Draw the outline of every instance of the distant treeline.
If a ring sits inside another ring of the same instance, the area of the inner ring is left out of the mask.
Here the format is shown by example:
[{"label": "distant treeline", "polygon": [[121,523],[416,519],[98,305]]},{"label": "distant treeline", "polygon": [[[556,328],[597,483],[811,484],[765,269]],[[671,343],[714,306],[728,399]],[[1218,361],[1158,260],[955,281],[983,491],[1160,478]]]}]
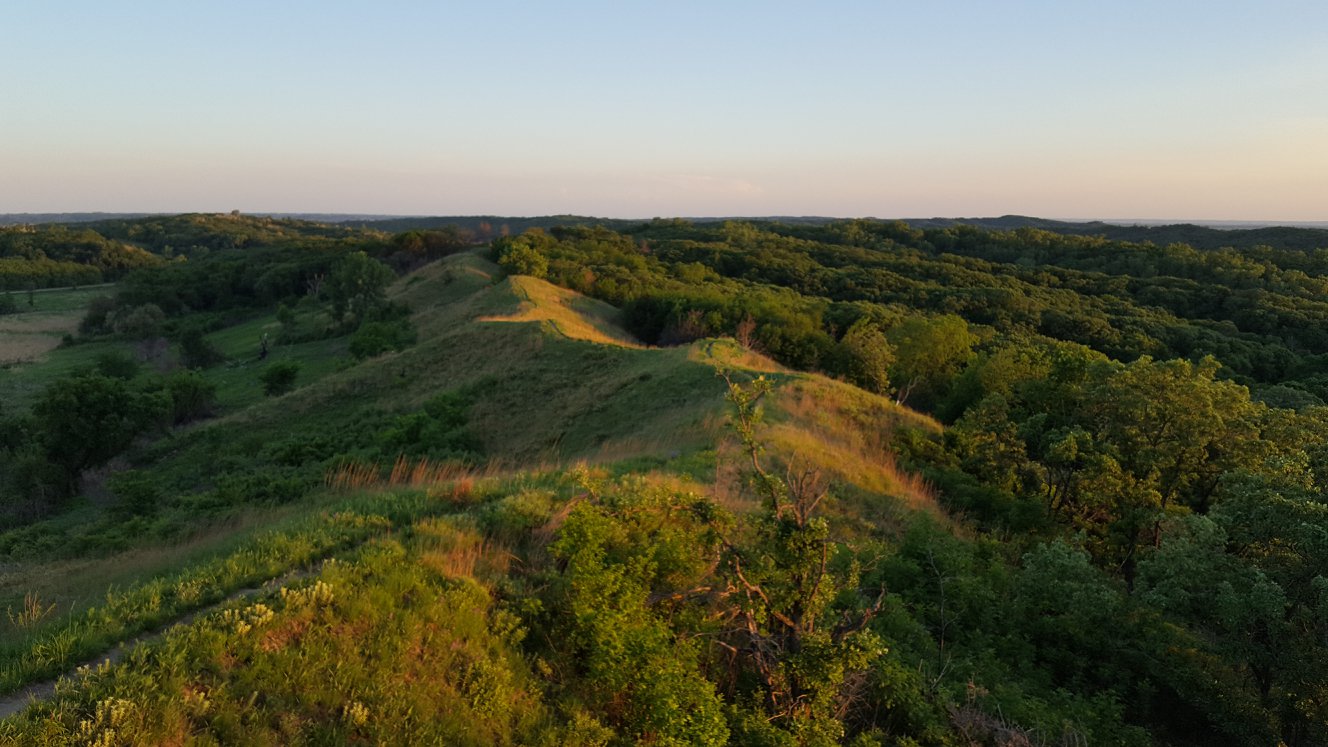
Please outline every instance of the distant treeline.
[{"label": "distant treeline", "polygon": [[15,290],[60,287],[94,284],[102,282],[102,273],[97,267],[71,262],[57,261],[44,258],[36,259],[0,258],[0,290]]},{"label": "distant treeline", "polygon": [[1308,250],[1328,247],[1328,228],[1296,226],[1270,226],[1254,228],[1222,228],[1185,223],[1161,225],[1126,225],[1097,221],[1081,222],[1061,221],[1021,216],[1003,216],[996,218],[955,218],[911,219],[904,221],[915,228],[930,229],[968,225],[989,230],[1006,231],[1024,228],[1034,228],[1062,234],[1097,236],[1117,241],[1134,242],[1150,242],[1161,245],[1184,243],[1198,249],[1236,248],[1240,249],[1270,246],[1286,249]]},{"label": "distant treeline", "polygon": [[673,220],[640,224],[621,232],[605,228],[562,227],[498,241],[500,254],[519,245],[543,261],[547,276],[560,284],[623,306],[634,332],[649,342],[670,342],[703,335],[731,334],[748,317],[755,323],[752,333],[763,348],[788,365],[842,375],[843,356],[836,352],[844,334],[861,319],[887,330],[908,314],[955,315],[984,335],[1030,335],[1082,344],[1119,360],[1217,357],[1226,375],[1248,385],[1286,385],[1325,400],[1328,394],[1328,250],[1271,249],[1200,251],[1182,243],[1164,246],[1058,234],[1036,229],[989,231],[967,226],[920,230],[900,222],[846,221],[818,226],[737,222],[702,224]]},{"label": "distant treeline", "polygon": [[163,260],[158,256],[142,248],[111,239],[91,229],[75,229],[62,226],[44,226],[39,228],[23,227],[0,229],[0,288],[15,289],[82,284],[117,278],[134,269],[160,264]]},{"label": "distant treeline", "polygon": [[174,260],[205,257],[208,253],[237,249],[317,247],[349,251],[366,249],[379,254],[390,246],[388,234],[325,224],[227,214],[163,216],[96,220],[72,225],[28,225],[0,228],[0,290],[71,285],[120,279],[135,270],[162,266]]}]

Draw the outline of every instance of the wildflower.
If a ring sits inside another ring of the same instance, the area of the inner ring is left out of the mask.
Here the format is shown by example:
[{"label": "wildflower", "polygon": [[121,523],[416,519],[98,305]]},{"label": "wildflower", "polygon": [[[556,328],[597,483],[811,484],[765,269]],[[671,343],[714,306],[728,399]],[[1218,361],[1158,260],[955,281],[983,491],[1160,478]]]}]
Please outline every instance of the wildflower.
[{"label": "wildflower", "polygon": [[343,721],[355,727],[365,726],[370,715],[369,709],[358,701],[353,701],[343,705],[342,712]]}]

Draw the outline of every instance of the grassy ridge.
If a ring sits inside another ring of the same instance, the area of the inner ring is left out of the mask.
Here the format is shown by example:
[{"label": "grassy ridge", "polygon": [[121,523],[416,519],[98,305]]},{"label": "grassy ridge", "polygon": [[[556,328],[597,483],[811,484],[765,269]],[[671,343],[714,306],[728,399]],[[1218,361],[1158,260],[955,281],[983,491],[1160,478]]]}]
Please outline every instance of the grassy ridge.
[{"label": "grassy ridge", "polygon": [[[555,477],[560,467],[579,462],[599,462],[677,490],[729,492],[725,505],[744,513],[754,508],[719,445],[726,408],[720,368],[767,372],[779,386],[767,435],[775,452],[805,451],[808,442],[825,445],[807,455],[847,495],[870,501],[881,520],[930,503],[926,487],[891,464],[882,451],[898,429],[936,433],[936,423],[880,398],[819,376],[790,372],[728,340],[705,340],[677,348],[645,348],[621,331],[613,308],[532,278],[503,278],[495,266],[471,253],[425,267],[396,283],[392,297],[412,305],[419,344],[355,364],[340,362],[343,339],[276,347],[268,360],[302,360],[301,387],[279,398],[260,398],[250,386],[255,340],[276,331],[275,317],[261,315],[208,336],[236,364],[210,369],[225,415],[173,433],[135,454],[131,465],[170,490],[154,516],[110,520],[86,508],[8,538],[11,547],[84,542],[99,520],[137,542],[151,542],[155,528],[201,535],[157,554],[130,551],[107,559],[101,583],[62,584],[53,575],[82,561],[21,558],[7,569],[0,605],[39,588],[38,606],[58,600],[59,612],[11,628],[0,651],[0,693],[59,674],[129,638],[159,629],[247,589],[334,555],[345,559],[269,598],[237,601],[133,650],[121,664],[96,668],[60,686],[54,698],[0,724],[0,738],[36,744],[214,741],[325,742],[603,744],[614,732],[574,699],[543,691],[551,677],[522,645],[518,610],[500,602],[543,573],[547,545],[580,497],[580,487]],[[344,453],[371,455],[376,436],[402,414],[414,412],[441,392],[465,392],[467,425],[492,463],[518,469],[517,477],[487,481],[470,508],[420,492],[372,492],[344,499],[313,493],[279,506],[262,496],[263,480],[319,481]],[[526,471],[541,465],[553,470],[554,479]],[[227,488],[235,473],[252,481]]]}]

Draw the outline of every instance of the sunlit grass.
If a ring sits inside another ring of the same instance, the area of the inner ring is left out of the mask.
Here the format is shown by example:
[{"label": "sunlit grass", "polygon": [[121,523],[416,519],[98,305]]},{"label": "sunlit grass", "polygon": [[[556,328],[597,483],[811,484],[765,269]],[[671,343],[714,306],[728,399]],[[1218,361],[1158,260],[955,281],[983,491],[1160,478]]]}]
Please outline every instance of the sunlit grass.
[{"label": "sunlit grass", "polygon": [[512,276],[506,279],[512,294],[520,301],[517,310],[510,314],[479,317],[478,322],[541,322],[546,324],[553,333],[569,338],[604,344],[640,348],[641,344],[618,325],[619,311],[605,303],[585,297],[542,280],[524,276]]},{"label": "sunlit grass", "polygon": [[361,542],[396,525],[435,512],[447,510],[452,505],[417,494],[364,495],[336,503],[281,530],[258,534],[235,550],[180,570],[136,583],[123,590],[109,589],[98,605],[25,629],[0,641],[0,692],[10,692],[26,683],[54,675],[128,637],[161,624],[190,611],[214,603],[240,588],[257,584]]},{"label": "sunlit grass", "polygon": [[[564,742],[519,651],[520,621],[496,605],[488,587],[471,576],[506,573],[501,556],[469,530],[450,526],[445,519],[415,524],[405,541],[374,540],[344,561],[325,564],[315,578],[283,586],[265,598],[240,601],[169,633],[164,640],[137,649],[120,665],[89,668],[57,689],[56,697],[0,724],[0,739],[30,744],[109,743],[163,744],[183,742],[202,733],[225,742],[237,739],[272,743],[491,744],[529,743],[545,732],[548,744]],[[486,557],[499,558],[483,572]]]}]

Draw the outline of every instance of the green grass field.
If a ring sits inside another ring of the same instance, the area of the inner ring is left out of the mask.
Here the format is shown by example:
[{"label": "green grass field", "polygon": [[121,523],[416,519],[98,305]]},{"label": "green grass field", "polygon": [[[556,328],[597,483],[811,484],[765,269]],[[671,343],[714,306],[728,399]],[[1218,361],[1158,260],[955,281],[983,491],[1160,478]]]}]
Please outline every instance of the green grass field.
[{"label": "green grass field", "polygon": [[[265,367],[279,361],[293,361],[301,365],[296,387],[306,386],[348,364],[347,339],[342,337],[290,344],[276,344],[280,326],[274,315],[264,315],[207,335],[206,339],[226,356],[226,361],[204,372],[205,377],[217,386],[218,402],[223,412],[234,412],[261,401],[264,397],[259,375]],[[269,340],[269,353],[265,361],[259,358],[261,342],[266,333]]]},{"label": "green grass field", "polygon": [[63,337],[75,333],[89,303],[95,298],[114,294],[114,285],[102,285],[84,288],[41,290],[32,293],[33,306],[29,306],[27,293],[11,292],[17,307],[17,313],[0,316],[0,400],[9,411],[25,408],[35,394],[49,382],[94,363],[98,355],[113,350],[131,353],[130,345],[123,343],[97,343],[60,347]]}]

